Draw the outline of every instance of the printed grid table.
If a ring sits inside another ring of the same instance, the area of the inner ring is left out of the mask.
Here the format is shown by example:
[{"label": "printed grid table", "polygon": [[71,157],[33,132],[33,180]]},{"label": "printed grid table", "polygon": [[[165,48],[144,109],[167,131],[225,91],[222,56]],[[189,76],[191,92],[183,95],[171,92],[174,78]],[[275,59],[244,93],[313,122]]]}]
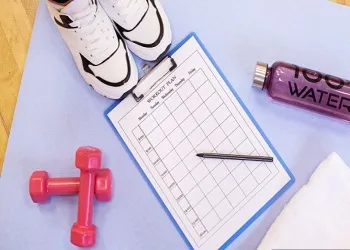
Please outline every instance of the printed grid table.
[{"label": "printed grid table", "polygon": [[138,126],[133,129],[133,133],[155,168],[173,195],[200,237],[203,237],[231,212],[236,206],[245,201],[247,196],[254,190],[260,187],[259,185],[273,173],[277,174],[278,170],[273,163],[250,162],[210,159],[201,159],[195,155],[200,152],[212,152],[261,155],[261,152],[257,152],[249,139],[239,126],[232,114],[218,95],[203,70],[199,69],[191,78],[184,83],[178,91],[171,94],[165,102],[156,109]]}]

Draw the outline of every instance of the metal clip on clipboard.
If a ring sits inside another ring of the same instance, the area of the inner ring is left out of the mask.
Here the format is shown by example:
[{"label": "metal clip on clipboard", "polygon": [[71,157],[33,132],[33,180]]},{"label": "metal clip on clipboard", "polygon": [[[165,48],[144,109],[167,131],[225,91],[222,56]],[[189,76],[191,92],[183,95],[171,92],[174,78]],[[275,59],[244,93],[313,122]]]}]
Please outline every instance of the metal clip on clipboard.
[{"label": "metal clip on clipboard", "polygon": [[170,56],[166,56],[162,61],[152,68],[147,64],[144,65],[143,70],[145,74],[139,81],[135,88],[133,89],[131,93],[136,102],[137,102],[141,101],[146,94],[155,86],[167,76],[174,70],[176,69],[177,65],[174,59]]}]

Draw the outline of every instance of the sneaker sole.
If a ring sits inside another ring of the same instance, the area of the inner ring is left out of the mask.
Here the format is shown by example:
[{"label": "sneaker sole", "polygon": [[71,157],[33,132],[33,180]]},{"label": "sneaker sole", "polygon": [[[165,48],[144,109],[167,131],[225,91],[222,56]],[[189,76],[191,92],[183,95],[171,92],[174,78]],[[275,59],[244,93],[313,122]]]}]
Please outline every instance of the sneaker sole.
[{"label": "sneaker sole", "polygon": [[171,42],[166,48],[158,57],[158,58],[150,62],[156,62],[162,60],[167,54],[172,44]]}]

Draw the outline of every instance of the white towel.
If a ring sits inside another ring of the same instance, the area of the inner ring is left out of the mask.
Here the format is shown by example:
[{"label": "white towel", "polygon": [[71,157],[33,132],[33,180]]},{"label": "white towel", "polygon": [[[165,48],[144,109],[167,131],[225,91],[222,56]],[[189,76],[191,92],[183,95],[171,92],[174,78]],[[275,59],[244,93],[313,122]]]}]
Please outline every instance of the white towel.
[{"label": "white towel", "polygon": [[312,176],[308,184],[305,186],[294,196],[275,221],[265,236],[258,250],[283,249],[350,249],[350,169],[336,153],[332,153],[317,169]]}]

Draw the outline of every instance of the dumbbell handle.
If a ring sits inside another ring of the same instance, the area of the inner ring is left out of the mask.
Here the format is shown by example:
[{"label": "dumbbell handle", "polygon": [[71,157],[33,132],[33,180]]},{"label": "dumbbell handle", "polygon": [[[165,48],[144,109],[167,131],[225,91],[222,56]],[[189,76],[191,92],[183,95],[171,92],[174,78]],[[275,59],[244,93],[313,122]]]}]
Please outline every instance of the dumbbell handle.
[{"label": "dumbbell handle", "polygon": [[80,184],[80,178],[78,177],[71,177],[69,178],[49,178],[47,182],[47,192],[51,195],[73,195],[78,193],[79,192]]},{"label": "dumbbell handle", "polygon": [[80,189],[79,193],[78,210],[78,215],[77,224],[81,226],[85,226],[89,227],[92,226],[93,203],[93,202],[96,172],[91,172],[81,171],[80,180]]}]

